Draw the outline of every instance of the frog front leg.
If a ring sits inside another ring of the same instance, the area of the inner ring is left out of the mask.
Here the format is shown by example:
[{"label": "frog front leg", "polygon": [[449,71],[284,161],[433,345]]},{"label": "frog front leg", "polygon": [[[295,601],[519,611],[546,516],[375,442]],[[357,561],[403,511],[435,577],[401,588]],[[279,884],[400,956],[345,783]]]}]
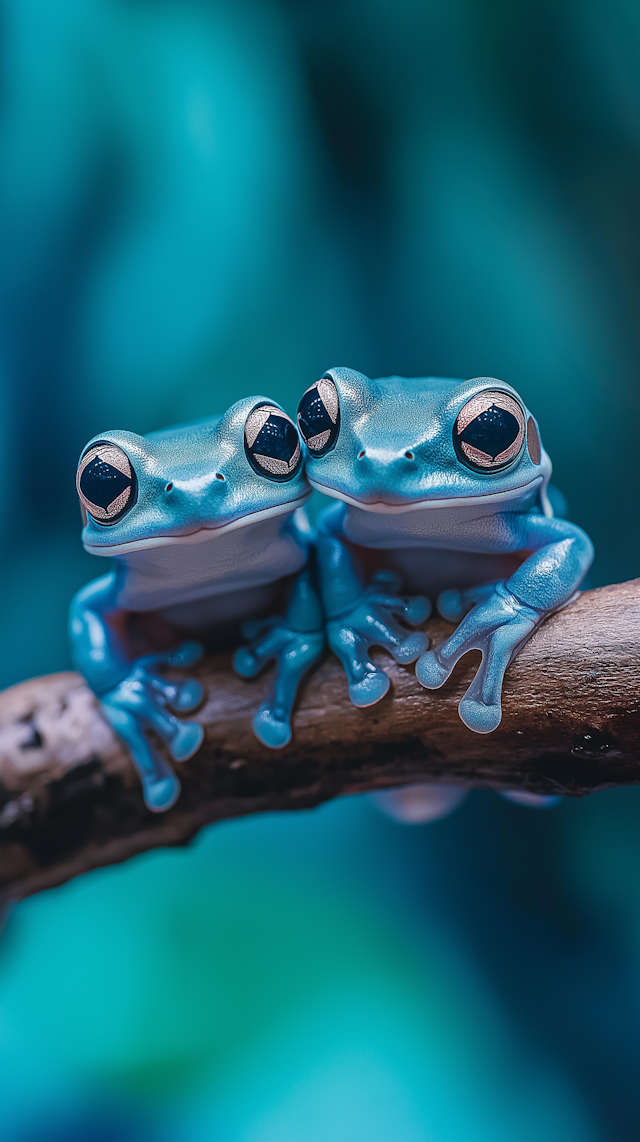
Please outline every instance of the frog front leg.
[{"label": "frog front leg", "polygon": [[378,646],[388,651],[398,663],[407,664],[414,662],[428,647],[428,636],[423,632],[406,630],[398,620],[402,619],[414,627],[425,621],[430,612],[430,601],[422,596],[400,596],[401,579],[394,571],[378,571],[365,588],[360,570],[349,550],[338,536],[321,532],[318,539],[318,559],[322,597],[327,619],[327,637],[330,647],[340,660],[347,676],[350,698],[354,705],[364,707],[374,704],[386,694],[390,685],[389,677],[370,660],[372,646]]},{"label": "frog front leg", "polygon": [[194,678],[178,684],[163,678],[159,671],[161,667],[188,667],[200,657],[202,649],[197,642],[186,642],[171,652],[153,654],[129,660],[116,628],[127,616],[117,605],[118,571],[87,584],[74,597],[70,610],[70,633],[73,658],[76,666],[99,699],[102,711],[118,734],[128,746],[141,779],[145,804],[154,812],[163,812],[174,804],[180,794],[180,782],[167,762],[148,741],[144,730],[152,729],[165,741],[174,760],[180,762],[192,757],[203,742],[204,730],[197,722],[181,722],[173,712],[184,713],[196,708],[202,698],[202,685]]},{"label": "frog front leg", "polygon": [[504,521],[515,537],[516,550],[531,550],[531,554],[511,577],[505,581],[461,592],[447,591],[440,596],[438,605],[444,617],[462,620],[454,633],[439,647],[422,655],[416,666],[416,675],[421,685],[434,690],[443,685],[462,656],[472,649],[482,651],[482,661],[471,684],[458,706],[460,718],[469,729],[479,733],[491,733],[499,724],[502,716],[501,695],[505,670],[522,646],[547,616],[566,605],[575,595],[593,559],[593,548],[590,540],[581,529],[563,520],[534,515],[521,517],[505,512]]},{"label": "frog front leg", "polygon": [[322,607],[313,583],[309,568],[299,574],[293,584],[286,616],[248,622],[243,626],[243,635],[251,640],[248,645],[237,650],[234,659],[234,667],[237,673],[246,678],[256,677],[268,663],[275,660],[277,667],[273,687],[266,701],[262,703],[253,719],[252,725],[257,738],[269,748],[283,748],[291,739],[291,713],[301,679],[321,654],[325,643]]}]

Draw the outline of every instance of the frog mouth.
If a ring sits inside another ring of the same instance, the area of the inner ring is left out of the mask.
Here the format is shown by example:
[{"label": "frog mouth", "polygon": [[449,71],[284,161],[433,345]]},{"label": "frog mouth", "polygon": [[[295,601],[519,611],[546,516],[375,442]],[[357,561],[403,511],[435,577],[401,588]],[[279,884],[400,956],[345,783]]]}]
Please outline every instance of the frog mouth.
[{"label": "frog mouth", "polygon": [[245,515],[216,526],[198,527],[192,531],[179,534],[149,537],[109,544],[95,544],[84,542],[85,550],[91,554],[106,556],[116,556],[140,550],[166,546],[194,544],[205,542],[226,533],[252,525],[283,514],[291,514],[303,506],[311,496],[311,489],[293,500]]},{"label": "frog mouth", "polygon": [[324,485],[307,474],[307,478],[313,489],[365,511],[390,514],[402,514],[417,510],[471,506],[495,503],[500,503],[518,498],[542,484],[544,478],[541,474],[524,484],[511,489],[475,495],[441,498],[426,498],[419,500],[391,504],[383,500],[374,500],[366,501]]}]

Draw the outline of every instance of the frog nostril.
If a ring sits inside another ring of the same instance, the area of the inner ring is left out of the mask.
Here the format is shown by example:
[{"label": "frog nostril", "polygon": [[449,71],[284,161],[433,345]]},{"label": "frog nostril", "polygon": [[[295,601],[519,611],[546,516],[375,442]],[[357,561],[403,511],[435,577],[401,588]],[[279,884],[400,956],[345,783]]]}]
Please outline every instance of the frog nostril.
[{"label": "frog nostril", "polygon": [[413,452],[409,450],[405,452],[405,458],[409,460],[413,460],[414,458],[414,454]]},{"label": "frog nostril", "polygon": [[165,492],[170,493],[174,487],[173,482],[168,482],[165,488]]},{"label": "frog nostril", "polygon": [[221,481],[225,481],[225,477],[222,473],[218,472],[217,474],[216,472],[216,478]]},{"label": "frog nostril", "polygon": [[357,459],[361,460],[360,459],[364,458],[365,454],[365,451],[363,450],[358,453]]}]

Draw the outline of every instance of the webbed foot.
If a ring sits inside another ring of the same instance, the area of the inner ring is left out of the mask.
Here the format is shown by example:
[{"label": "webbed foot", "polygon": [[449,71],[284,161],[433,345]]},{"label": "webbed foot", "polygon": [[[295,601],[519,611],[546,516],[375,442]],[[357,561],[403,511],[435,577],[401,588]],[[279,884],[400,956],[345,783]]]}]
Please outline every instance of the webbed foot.
[{"label": "webbed foot", "polygon": [[398,596],[402,581],[395,572],[382,570],[377,572],[354,606],[345,614],[329,620],[327,624],[327,635],[330,647],[342,662],[347,677],[351,701],[357,706],[366,707],[379,701],[388,691],[390,684],[387,674],[373,663],[369,656],[371,647],[379,646],[387,650],[398,663],[407,664],[414,662],[429,646],[428,634],[418,631],[408,632],[397,619],[401,618],[410,625],[416,626],[425,621],[430,612],[430,601],[424,596]]},{"label": "webbed foot", "polygon": [[544,614],[522,603],[500,582],[489,586],[461,592],[446,591],[438,600],[438,607],[446,618],[453,618],[468,611],[453,634],[443,644],[421,656],[416,664],[416,677],[424,688],[437,689],[443,685],[462,656],[471,650],[481,650],[482,661],[459,706],[459,717],[468,728],[479,733],[489,733],[498,727],[502,717],[501,694],[504,675],[508,665],[542,620]]},{"label": "webbed foot", "polygon": [[185,761],[198,751],[204,736],[203,726],[195,722],[181,722],[171,711],[186,713],[198,706],[203,696],[202,684],[194,678],[176,684],[156,673],[159,666],[189,667],[202,655],[202,647],[197,642],[185,642],[173,652],[144,656],[135,661],[128,675],[112,690],[99,697],[103,712],[115,730],[128,746],[141,779],[145,803],[152,812],[163,812],[174,804],[180,793],[180,782],[167,762],[148,740],[144,732],[145,728],[154,730],[166,743],[175,762]]}]

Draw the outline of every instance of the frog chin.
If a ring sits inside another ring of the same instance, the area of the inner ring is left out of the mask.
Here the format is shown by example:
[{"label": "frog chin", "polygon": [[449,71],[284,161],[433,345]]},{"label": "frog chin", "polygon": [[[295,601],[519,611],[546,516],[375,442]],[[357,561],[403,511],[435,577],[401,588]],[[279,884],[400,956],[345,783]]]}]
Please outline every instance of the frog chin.
[{"label": "frog chin", "polygon": [[218,525],[202,526],[191,531],[179,534],[141,538],[108,545],[95,545],[83,540],[84,549],[91,554],[112,557],[138,550],[177,545],[195,544],[212,540],[220,535],[265,521],[271,518],[286,514],[290,515],[303,506],[313,494],[308,490],[296,499],[251,513]]},{"label": "frog chin", "polygon": [[540,474],[523,484],[513,488],[482,494],[457,496],[442,498],[429,497],[392,503],[381,500],[364,500],[337,489],[324,485],[307,474],[307,479],[314,489],[326,495],[340,500],[361,510],[378,513],[401,514],[412,511],[429,509],[477,506],[484,504],[497,504],[517,499],[534,490],[543,482],[544,476]]}]

